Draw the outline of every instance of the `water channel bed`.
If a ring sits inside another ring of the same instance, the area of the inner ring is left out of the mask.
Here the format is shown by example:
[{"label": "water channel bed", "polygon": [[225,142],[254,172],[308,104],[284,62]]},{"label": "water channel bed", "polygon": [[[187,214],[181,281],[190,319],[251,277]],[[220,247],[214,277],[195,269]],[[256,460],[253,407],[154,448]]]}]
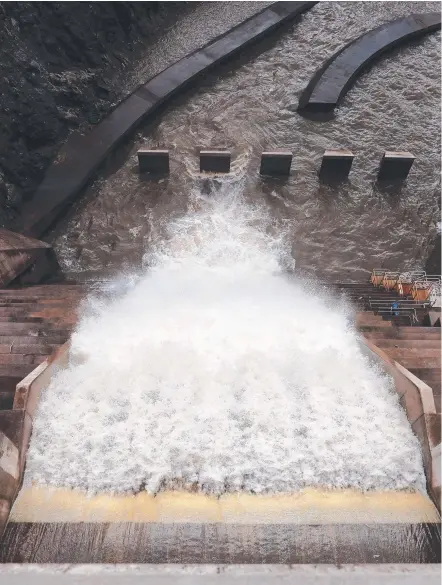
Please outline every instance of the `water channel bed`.
[{"label": "water channel bed", "polygon": [[[233,154],[232,180],[245,177],[245,189],[251,199],[265,203],[273,217],[277,231],[282,223],[289,228],[293,254],[299,270],[335,280],[361,280],[373,266],[412,268],[423,267],[437,233],[440,154],[440,99],[439,32],[386,55],[356,82],[337,111],[335,119],[324,123],[305,119],[296,113],[298,98],[314,71],[342,45],[379,24],[413,12],[438,10],[438,3],[424,2],[383,3],[379,2],[339,3],[321,2],[280,38],[266,45],[261,54],[206,77],[201,86],[181,97],[120,152],[114,165],[91,186],[81,204],[75,207],[67,221],[60,223],[54,236],[57,251],[68,276],[77,279],[99,279],[112,277],[122,269],[140,268],[153,231],[161,222],[187,212],[191,191],[198,183],[198,148],[229,147]],[[376,169],[384,150],[410,150],[417,159],[406,184],[394,195],[383,192],[375,185]],[[325,148],[350,148],[356,156],[349,183],[337,189],[318,184],[317,173]],[[140,146],[167,147],[171,150],[171,175],[162,182],[141,180],[137,172],[136,151]],[[287,182],[261,180],[257,173],[261,150],[286,147],[294,151],[293,173]],[[167,35],[168,52],[160,44],[139,67],[127,86],[144,81],[156,50],[161,54],[182,56],[182,35],[190,36],[189,19]],[[218,7],[213,6],[208,14],[192,12],[200,35],[206,18],[211,22]],[[223,7],[223,21],[229,18]]]}]

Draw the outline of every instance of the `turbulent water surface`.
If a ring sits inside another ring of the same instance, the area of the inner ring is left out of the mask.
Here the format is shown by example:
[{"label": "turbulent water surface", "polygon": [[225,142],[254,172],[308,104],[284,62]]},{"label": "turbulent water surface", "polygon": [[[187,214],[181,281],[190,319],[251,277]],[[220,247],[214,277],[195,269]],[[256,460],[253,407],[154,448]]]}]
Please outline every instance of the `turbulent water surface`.
[{"label": "turbulent water surface", "polygon": [[[183,214],[198,168],[199,147],[229,147],[233,153],[233,173],[247,175],[245,190],[255,200],[269,204],[272,216],[286,224],[299,271],[334,280],[361,280],[374,267],[405,268],[422,267],[433,243],[439,217],[438,204],[440,157],[440,82],[439,33],[432,34],[383,57],[352,88],[330,122],[313,122],[296,113],[298,97],[316,69],[341,46],[379,24],[413,12],[439,9],[437,2],[321,2],[256,57],[207,77],[198,89],[180,98],[153,123],[143,129],[121,155],[118,164],[93,184],[83,202],[57,230],[56,247],[65,270],[72,278],[91,279],[109,277],[123,268],[140,267],[154,227],[171,216]],[[165,36],[127,82],[129,88],[143,81],[158,68],[194,48],[193,34],[200,45],[244,16],[257,10],[257,3],[203,3]],[[390,195],[378,190],[374,182],[379,159],[384,150],[409,150],[418,157],[408,180],[398,194]],[[337,190],[320,185],[316,176],[324,148],[351,148],[356,156],[349,183]],[[171,151],[171,177],[160,183],[139,180],[135,152],[141,145],[169,147]],[[290,148],[294,152],[293,174],[287,182],[263,182],[257,175],[260,151],[270,148]]]},{"label": "turbulent water surface", "polygon": [[349,314],[302,286],[294,276],[287,231],[282,224],[277,230],[267,208],[254,203],[243,194],[241,180],[220,187],[205,185],[206,196],[197,185],[187,199],[188,211],[181,217],[162,226],[152,236],[143,271],[136,276],[124,275],[107,288],[107,296],[90,299],[73,339],[69,367],[58,373],[42,397],[27,460],[27,481],[97,491],[157,491],[168,488],[198,489],[210,493],[241,490],[253,492],[292,492],[308,486],[364,489],[424,489],[425,484],[419,447],[389,379],[371,367],[360,350]]},{"label": "turbulent water surface", "polygon": [[[389,380],[362,355],[349,311],[307,284],[306,275],[335,280],[364,279],[372,266],[421,267],[436,231],[439,160],[439,41],[437,33],[387,56],[361,77],[329,123],[305,120],[296,113],[297,98],[317,67],[340,46],[378,24],[410,12],[437,9],[434,3],[321,2],[261,55],[217,76],[207,77],[200,89],[182,97],[154,123],[140,131],[57,230],[56,247],[67,275],[77,279],[108,280],[97,297],[89,299],[73,338],[69,368],[58,373],[42,397],[28,457],[26,480],[93,491],[156,491],[176,486],[218,494],[225,491],[290,492],[309,486],[364,489],[425,489],[420,450]],[[418,158],[401,192],[390,196],[374,187],[377,164],[384,149],[411,150]],[[316,174],[324,148],[347,147],[357,154],[349,183],[337,190],[319,185]],[[144,144],[171,148],[171,176],[161,181],[142,181],[137,173],[136,150]],[[257,173],[260,151],[270,148],[291,148],[294,153],[294,170],[288,181],[261,180]],[[216,181],[198,176],[198,147],[231,147],[233,154],[232,174]],[[203,43],[204,17],[212,23],[211,33],[222,31],[215,23],[217,10],[224,27],[228,19],[227,3],[216,4],[192,11]],[[175,30],[178,43],[191,37],[189,20]],[[245,8],[256,11],[256,2]]]}]

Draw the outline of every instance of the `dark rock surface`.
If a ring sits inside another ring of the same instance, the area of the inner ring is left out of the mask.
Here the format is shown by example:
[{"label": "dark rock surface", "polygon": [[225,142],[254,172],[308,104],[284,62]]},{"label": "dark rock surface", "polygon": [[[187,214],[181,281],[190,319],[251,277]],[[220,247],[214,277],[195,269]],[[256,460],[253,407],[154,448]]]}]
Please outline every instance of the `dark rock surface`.
[{"label": "dark rock surface", "polygon": [[186,2],[0,2],[0,226],[6,226],[12,222],[24,201],[29,200],[48,166],[71,129],[88,124],[97,124],[119,100],[118,89],[111,83],[115,73],[129,66],[140,46],[157,36],[179,11],[189,8]]}]

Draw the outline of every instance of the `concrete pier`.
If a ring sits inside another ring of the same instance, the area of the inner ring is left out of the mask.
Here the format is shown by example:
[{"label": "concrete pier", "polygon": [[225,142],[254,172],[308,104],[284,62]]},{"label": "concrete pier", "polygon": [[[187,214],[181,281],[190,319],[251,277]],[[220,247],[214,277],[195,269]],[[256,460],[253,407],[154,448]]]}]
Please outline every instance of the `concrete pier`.
[{"label": "concrete pier", "polygon": [[347,179],[353,163],[354,155],[350,150],[342,149],[338,150],[327,150],[324,152],[319,173],[319,178],[325,182],[341,181]]},{"label": "concrete pier", "polygon": [[401,181],[406,179],[415,159],[414,155],[409,152],[403,151],[386,151],[381,159],[380,166],[378,173],[378,181]]},{"label": "concrete pier", "polygon": [[169,173],[169,150],[151,149],[140,149],[137,153],[140,173],[147,173],[159,175],[164,175]]},{"label": "concrete pier", "polygon": [[200,150],[200,172],[225,173],[230,173],[231,155],[230,151],[224,150]]},{"label": "concrete pier", "polygon": [[291,151],[284,151],[271,151],[263,152],[261,156],[260,174],[266,176],[286,176],[290,175],[291,164],[293,155]]}]

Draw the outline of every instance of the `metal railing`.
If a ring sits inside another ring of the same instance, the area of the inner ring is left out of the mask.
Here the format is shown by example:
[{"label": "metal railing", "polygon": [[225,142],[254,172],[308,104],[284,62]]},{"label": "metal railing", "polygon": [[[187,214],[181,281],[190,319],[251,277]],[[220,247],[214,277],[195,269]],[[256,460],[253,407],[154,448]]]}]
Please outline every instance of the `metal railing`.
[{"label": "metal railing", "polygon": [[424,271],[390,271],[383,269],[373,269],[371,275],[370,280],[373,285],[388,291],[394,291],[401,296],[410,297],[417,301],[424,301],[431,300],[432,305],[440,307],[441,305],[440,299],[441,295],[441,281],[442,279],[440,275],[429,275]]}]

